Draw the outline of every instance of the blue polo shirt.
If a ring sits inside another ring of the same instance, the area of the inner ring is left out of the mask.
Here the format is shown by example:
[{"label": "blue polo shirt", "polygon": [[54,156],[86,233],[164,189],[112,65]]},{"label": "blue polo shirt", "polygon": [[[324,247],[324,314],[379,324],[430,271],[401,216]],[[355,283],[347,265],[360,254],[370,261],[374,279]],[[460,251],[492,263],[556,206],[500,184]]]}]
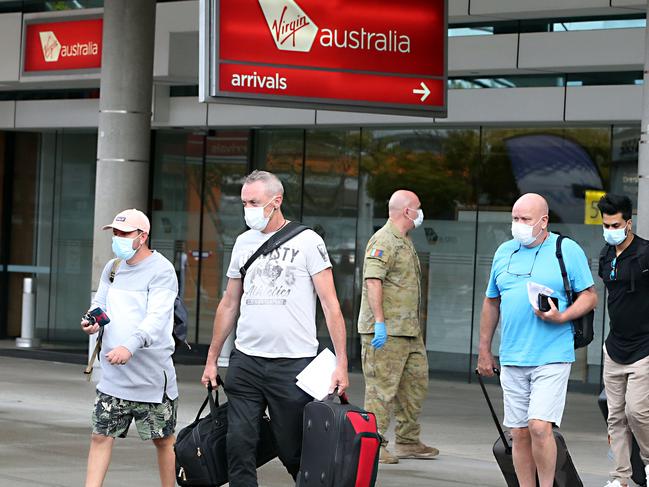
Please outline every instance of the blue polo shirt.
[{"label": "blue polo shirt", "polygon": [[[560,362],[574,362],[575,358],[572,326],[570,322],[563,324],[557,324],[545,322],[536,316],[528,298],[527,283],[531,281],[548,287],[554,291],[553,296],[559,298],[559,308],[561,312],[568,306],[559,264],[556,255],[556,243],[558,235],[550,233],[545,241],[539,246],[528,248],[513,239],[504,243],[495,252],[486,294],[488,298],[501,298],[500,307],[501,338],[499,360],[502,365],[527,366],[535,366]],[[587,258],[579,245],[570,239],[564,239],[562,243],[563,257],[572,289],[578,293],[594,285]]]}]

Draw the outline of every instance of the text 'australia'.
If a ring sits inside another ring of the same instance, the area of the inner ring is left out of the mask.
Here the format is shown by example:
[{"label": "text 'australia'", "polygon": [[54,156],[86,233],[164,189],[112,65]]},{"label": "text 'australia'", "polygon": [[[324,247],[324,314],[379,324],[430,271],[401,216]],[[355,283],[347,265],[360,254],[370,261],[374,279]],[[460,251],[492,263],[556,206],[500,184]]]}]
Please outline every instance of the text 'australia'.
[{"label": "text 'australia'", "polygon": [[388,52],[410,53],[411,47],[411,43],[410,38],[406,35],[400,34],[395,30],[390,30],[386,33],[380,32],[368,32],[362,27],[360,31],[354,30],[353,31],[323,28],[319,38],[320,44],[324,47],[332,47],[354,49],[383,51]]}]

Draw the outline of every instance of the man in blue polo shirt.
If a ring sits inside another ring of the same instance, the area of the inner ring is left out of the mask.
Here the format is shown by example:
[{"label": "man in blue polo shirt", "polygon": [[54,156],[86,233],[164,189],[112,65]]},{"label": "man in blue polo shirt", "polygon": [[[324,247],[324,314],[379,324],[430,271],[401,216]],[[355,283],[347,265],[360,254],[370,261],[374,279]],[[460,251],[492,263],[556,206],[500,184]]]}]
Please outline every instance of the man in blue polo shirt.
[{"label": "man in blue polo shirt", "polygon": [[[491,350],[493,336],[499,320],[502,324],[499,358],[502,367],[501,376],[505,411],[504,424],[511,429],[513,444],[513,460],[520,487],[535,487],[538,472],[539,487],[553,487],[556,462],[556,445],[552,431],[552,423],[559,425],[562,419],[571,364],[575,358],[571,320],[587,313],[597,305],[597,296],[586,256],[577,243],[566,238],[562,243],[563,257],[571,287],[580,294],[569,308],[556,252],[557,235],[548,231],[548,204],[539,194],[528,193],[518,199],[512,209],[512,239],[502,244],[495,253],[481,315],[478,370],[481,375],[492,376],[497,365]],[[558,308],[550,298],[550,310],[546,312],[539,311],[535,298],[533,305],[528,295],[528,283],[545,287],[553,290],[551,297],[558,298]]]}]

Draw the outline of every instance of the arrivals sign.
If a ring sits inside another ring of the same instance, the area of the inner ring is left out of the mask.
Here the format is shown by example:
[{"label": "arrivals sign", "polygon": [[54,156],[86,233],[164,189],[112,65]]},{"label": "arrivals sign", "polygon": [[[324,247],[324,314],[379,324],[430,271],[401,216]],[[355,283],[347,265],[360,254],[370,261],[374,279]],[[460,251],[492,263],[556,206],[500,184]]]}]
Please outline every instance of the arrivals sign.
[{"label": "arrivals sign", "polygon": [[202,0],[200,101],[218,101],[275,105],[437,116],[446,116],[447,44],[447,0],[332,0],[325,2],[318,0]]},{"label": "arrivals sign", "polygon": [[44,19],[38,17],[33,19],[26,19],[24,28],[23,51],[23,74],[53,74],[66,73],[71,71],[84,72],[93,71],[98,72],[101,67],[102,41],[102,32],[103,22],[102,18],[84,18],[60,17]]}]

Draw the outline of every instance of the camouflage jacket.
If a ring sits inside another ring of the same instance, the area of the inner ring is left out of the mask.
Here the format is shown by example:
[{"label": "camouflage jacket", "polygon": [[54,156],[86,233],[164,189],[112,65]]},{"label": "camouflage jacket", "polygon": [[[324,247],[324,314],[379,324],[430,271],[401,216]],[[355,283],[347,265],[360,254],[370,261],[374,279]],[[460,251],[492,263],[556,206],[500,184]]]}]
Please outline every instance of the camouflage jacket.
[{"label": "camouflage jacket", "polygon": [[373,333],[375,319],[368,302],[366,279],[373,278],[382,280],[383,296],[382,306],[388,335],[413,337],[421,334],[420,312],[421,290],[421,272],[419,259],[411,239],[402,235],[396,227],[389,221],[371,237],[366,248],[363,269],[363,287],[358,326],[358,332],[362,334]]}]

